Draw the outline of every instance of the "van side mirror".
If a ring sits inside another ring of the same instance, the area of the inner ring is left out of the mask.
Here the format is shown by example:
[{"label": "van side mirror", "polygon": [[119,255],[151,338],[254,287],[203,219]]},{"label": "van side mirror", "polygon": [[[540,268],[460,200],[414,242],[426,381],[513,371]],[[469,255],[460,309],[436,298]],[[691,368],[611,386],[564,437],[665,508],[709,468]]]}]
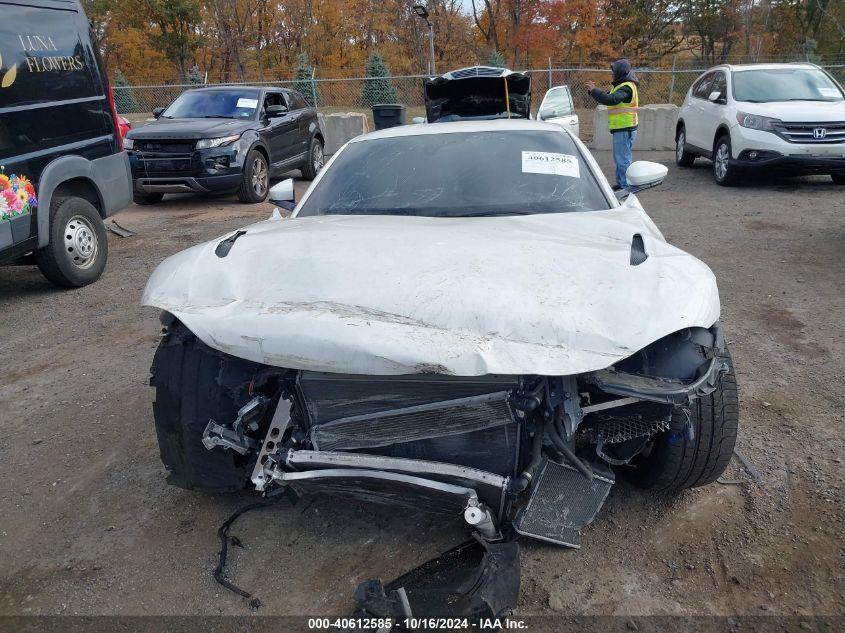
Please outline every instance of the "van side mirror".
[{"label": "van side mirror", "polygon": [[163,113],[166,109],[165,107],[157,107],[153,109],[152,114],[154,118],[158,119]]},{"label": "van side mirror", "polygon": [[726,103],[726,99],[722,95],[722,91],[713,91],[708,95],[708,100],[714,103],[722,104]]},{"label": "van side mirror", "polygon": [[291,177],[278,183],[271,188],[268,196],[271,203],[276,205],[286,210],[291,211],[295,208],[295,198],[294,181]]},{"label": "van side mirror", "polygon": [[554,118],[555,114],[555,110],[552,108],[547,108],[539,111],[539,120],[543,121]]},{"label": "van side mirror", "polygon": [[636,161],[630,165],[626,171],[626,179],[628,183],[630,192],[634,193],[655,187],[662,183],[668,172],[668,168],[661,164],[648,161]]}]

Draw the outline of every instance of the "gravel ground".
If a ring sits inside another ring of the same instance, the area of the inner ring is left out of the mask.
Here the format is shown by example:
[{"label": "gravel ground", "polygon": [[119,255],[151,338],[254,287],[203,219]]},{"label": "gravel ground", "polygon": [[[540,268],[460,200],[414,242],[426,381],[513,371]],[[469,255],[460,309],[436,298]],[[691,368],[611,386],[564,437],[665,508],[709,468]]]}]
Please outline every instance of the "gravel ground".
[{"label": "gravel ground", "polygon": [[[734,464],[725,475],[741,484],[715,484],[666,500],[620,483],[584,536],[581,550],[566,550],[524,540],[520,615],[577,614],[634,616],[656,614],[843,615],[845,561],[843,507],[843,316],[845,312],[845,190],[824,177],[752,182],[733,190],[714,186],[705,160],[694,169],[676,170],[670,153],[638,154],[671,166],[666,184],[639,196],[669,241],[701,258],[715,270],[722,294],[723,317],[737,368],[741,401],[740,447],[764,477],[760,486]],[[216,527],[235,509],[254,499],[255,495],[209,496],[166,486],[153,428],[148,370],[160,332],[156,311],[137,304],[142,286],[154,267],[169,254],[269,215],[271,205],[242,206],[233,199],[172,198],[155,207],[130,207],[115,218],[139,234],[126,240],[110,234],[110,263],[100,282],[78,291],[56,291],[32,267],[0,268],[0,340],[2,347],[0,466],[0,614],[248,614],[247,602],[223,590],[210,578],[217,551]],[[264,614],[344,614],[350,611],[352,590],[369,577],[392,578],[462,539],[463,527],[427,516],[323,498],[248,514],[235,530],[247,548],[235,551],[228,571],[233,580],[261,596]],[[599,152],[599,159],[610,174],[610,156]]]}]

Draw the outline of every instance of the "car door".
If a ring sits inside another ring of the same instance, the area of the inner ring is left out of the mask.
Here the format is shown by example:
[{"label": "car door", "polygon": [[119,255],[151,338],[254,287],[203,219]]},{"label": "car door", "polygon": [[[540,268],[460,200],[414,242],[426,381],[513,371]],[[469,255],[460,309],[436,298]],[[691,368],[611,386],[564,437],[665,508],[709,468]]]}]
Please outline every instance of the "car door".
[{"label": "car door", "polygon": [[724,111],[727,106],[727,79],[725,71],[715,71],[714,77],[708,88],[704,99],[700,99],[701,136],[700,142],[694,143],[705,150],[712,150],[715,138],[715,133],[724,117]]},{"label": "car door", "polygon": [[547,91],[541,103],[538,113],[542,113],[546,111],[553,111],[553,115],[543,120],[557,124],[568,129],[577,136],[579,135],[579,120],[575,110],[571,92],[569,86],[556,86]]},{"label": "car door", "polygon": [[[299,153],[297,146],[298,134],[298,123],[296,115],[288,109],[288,105],[282,91],[269,91],[265,93],[261,116],[263,125],[262,131],[269,149],[271,166],[275,168],[283,167],[287,163],[291,162]],[[279,115],[269,116],[268,111],[269,106],[283,106],[286,110]]]},{"label": "car door", "polygon": [[310,137],[310,123],[313,113],[302,95],[294,91],[287,91],[285,94],[289,108],[296,118],[298,128],[297,141],[297,150],[296,154],[300,155],[309,151]]},{"label": "car door", "polygon": [[706,140],[715,132],[715,126],[712,131],[708,129],[708,122],[705,111],[705,106],[716,73],[712,71],[705,74],[694,83],[691,90],[689,106],[687,114],[684,118],[684,124],[686,132],[686,143],[700,149],[710,151],[711,143]]}]

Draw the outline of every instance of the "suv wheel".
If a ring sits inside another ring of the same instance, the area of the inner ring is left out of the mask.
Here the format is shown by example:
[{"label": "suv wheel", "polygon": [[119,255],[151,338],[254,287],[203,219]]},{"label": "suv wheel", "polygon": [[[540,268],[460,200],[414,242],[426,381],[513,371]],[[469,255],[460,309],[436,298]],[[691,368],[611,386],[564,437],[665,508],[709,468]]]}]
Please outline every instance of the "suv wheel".
[{"label": "suv wheel", "polygon": [[690,153],[685,150],[685,144],[686,138],[685,133],[685,129],[682,125],[677,132],[676,141],[676,165],[684,167],[691,167],[696,159],[695,155]]},{"label": "suv wheel", "polygon": [[242,183],[237,193],[240,201],[246,203],[259,203],[265,201],[268,195],[269,187],[269,171],[266,159],[262,153],[257,150],[252,150],[248,156],[244,168],[242,179]]},{"label": "suv wheel", "polygon": [[309,158],[307,163],[303,166],[301,170],[303,178],[307,180],[313,180],[322,168],[324,164],[324,148],[322,143],[318,138],[314,137],[311,141],[308,154]]},{"label": "suv wheel", "polygon": [[162,193],[151,193],[147,194],[135,193],[133,196],[133,200],[135,204],[142,205],[153,205],[158,203],[162,201],[164,194]]},{"label": "suv wheel", "polygon": [[722,186],[730,186],[736,183],[736,167],[730,165],[731,153],[731,145],[729,136],[725,135],[720,137],[716,142],[713,153],[713,174],[715,182]]},{"label": "suv wheel", "polygon": [[54,284],[64,287],[81,287],[96,281],[102,273],[106,265],[108,250],[108,243],[106,230],[98,211],[86,200],[76,197],[59,197],[52,201],[50,211],[50,240],[48,245],[36,252],[36,262],[43,275]]}]

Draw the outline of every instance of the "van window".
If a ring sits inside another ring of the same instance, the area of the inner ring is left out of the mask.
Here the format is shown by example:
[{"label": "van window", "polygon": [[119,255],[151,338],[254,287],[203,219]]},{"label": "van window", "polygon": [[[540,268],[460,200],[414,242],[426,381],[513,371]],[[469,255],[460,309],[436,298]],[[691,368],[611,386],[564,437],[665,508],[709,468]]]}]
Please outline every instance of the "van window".
[{"label": "van window", "polygon": [[103,96],[103,92],[96,80],[95,62],[90,50],[80,41],[77,12],[73,10],[40,8],[0,3],[0,84],[7,87],[0,87],[0,109],[39,103]]},{"label": "van window", "polygon": [[710,93],[710,86],[714,77],[714,72],[704,74],[692,87],[692,96],[703,99],[707,99]]}]

